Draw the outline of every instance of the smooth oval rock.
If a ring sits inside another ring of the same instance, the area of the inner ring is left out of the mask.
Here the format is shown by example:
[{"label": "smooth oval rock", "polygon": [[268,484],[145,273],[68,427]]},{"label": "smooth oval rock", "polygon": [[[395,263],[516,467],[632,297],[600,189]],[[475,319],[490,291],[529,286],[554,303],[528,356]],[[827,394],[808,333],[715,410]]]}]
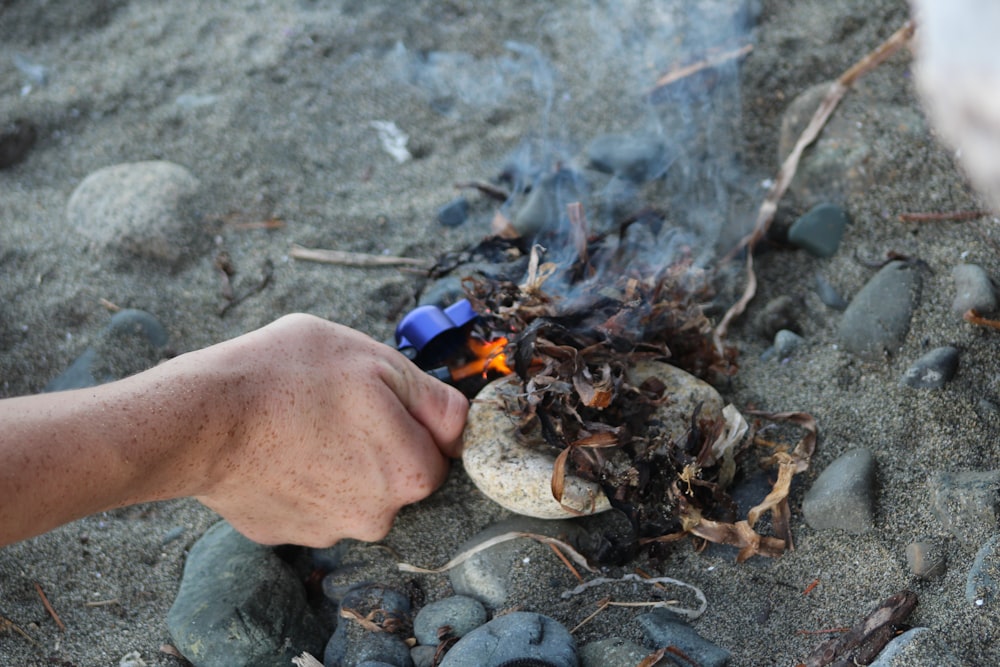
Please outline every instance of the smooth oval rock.
[{"label": "smooth oval rock", "polygon": [[966,663],[955,655],[943,640],[938,632],[927,627],[915,627],[897,636],[886,645],[869,667],[965,667]]},{"label": "smooth oval rock", "polygon": [[943,346],[930,351],[913,363],[904,373],[899,384],[914,388],[923,389],[939,389],[952,379],[958,370],[959,360],[959,349],[949,346]]},{"label": "smooth oval rock", "polygon": [[649,643],[658,648],[669,646],[677,647],[696,664],[703,667],[724,667],[732,656],[728,650],[718,646],[700,635],[689,625],[667,609],[659,608],[636,617]]},{"label": "smooth oval rock", "polygon": [[291,659],[305,650],[316,655],[322,647],[325,633],[321,624],[307,604],[304,586],[290,567],[268,548],[248,540],[223,521],[213,526],[194,544],[188,556],[178,594],[167,615],[167,625],[175,647],[197,667],[228,667],[232,665],[268,665],[291,664]]},{"label": "smooth oval rock", "polygon": [[[463,463],[470,478],[485,495],[511,511],[536,518],[553,519],[606,511],[610,504],[598,485],[567,475],[562,504],[572,509],[566,510],[551,494],[551,479],[556,455],[545,445],[538,427],[524,435],[518,433],[516,419],[511,416],[517,404],[518,384],[509,377],[492,382],[482,390],[470,408],[464,438]],[[724,406],[721,396],[707,383],[669,364],[643,361],[630,370],[630,380],[635,386],[653,375],[665,384],[671,401],[656,412],[654,418],[663,422],[663,428],[674,440],[686,432],[695,409],[701,404],[701,414],[710,419],[720,416]]]},{"label": "smooth oval rock", "polygon": [[870,450],[861,448],[843,454],[828,465],[805,494],[802,505],[803,516],[809,525],[816,530],[840,529],[852,534],[860,534],[870,531],[873,526],[873,514],[875,471],[875,460]]},{"label": "smooth oval rock", "polygon": [[437,646],[440,642],[438,630],[447,626],[449,636],[461,637],[487,621],[487,613],[482,603],[471,597],[460,595],[455,595],[431,603],[420,609],[414,620],[414,636],[421,645]]},{"label": "smooth oval rock", "polygon": [[972,264],[960,264],[952,268],[951,272],[955,287],[955,295],[952,305],[952,313],[960,319],[969,309],[974,310],[981,314],[993,313],[997,307],[997,299],[994,287],[989,276],[982,267]]},{"label": "smooth oval rock", "polygon": [[980,548],[968,573],[965,594],[967,601],[979,608],[995,608],[1000,590],[1000,549],[1000,535],[994,535]]},{"label": "smooth oval rock", "polygon": [[825,202],[814,207],[800,217],[794,222],[789,230],[788,237],[789,242],[817,257],[824,258],[832,257],[836,252],[848,223],[847,213],[839,206]]},{"label": "smooth oval rock", "polygon": [[463,637],[451,648],[440,663],[440,667],[495,667],[521,660],[528,665],[530,660],[541,661],[552,667],[578,667],[575,641],[566,628],[553,619],[540,614],[528,612],[513,612],[494,619]]},{"label": "smooth oval rock", "polygon": [[581,647],[579,653],[581,667],[635,667],[648,657],[651,651],[632,641],[615,637],[591,642]]},{"label": "smooth oval rock", "polygon": [[73,192],[67,204],[67,218],[70,225],[86,239],[96,252],[113,254],[119,260],[147,260],[174,269],[193,254],[190,248],[198,242],[208,243],[208,234],[199,235],[198,223],[189,206],[199,189],[199,181],[185,167],[165,161],[149,161],[114,165],[97,170],[86,177]]},{"label": "smooth oval rock", "polygon": [[921,280],[916,264],[894,261],[889,263],[873,276],[851,301],[843,315],[838,330],[838,336],[845,349],[869,360],[877,360],[897,351],[902,344],[909,329],[911,317],[919,299]]}]

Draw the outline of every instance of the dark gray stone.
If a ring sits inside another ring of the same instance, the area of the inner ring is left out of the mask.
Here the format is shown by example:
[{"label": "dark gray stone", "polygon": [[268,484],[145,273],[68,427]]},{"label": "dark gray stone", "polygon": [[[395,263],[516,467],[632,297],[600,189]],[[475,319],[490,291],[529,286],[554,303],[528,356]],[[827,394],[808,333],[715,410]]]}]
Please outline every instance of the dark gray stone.
[{"label": "dark gray stone", "polygon": [[167,331],[154,316],[142,310],[125,309],[116,313],[105,328],[98,335],[94,344],[86,349],[66,370],[47,384],[44,391],[51,392],[93,386],[116,380],[152,367],[159,359],[168,339]]},{"label": "dark gray stone", "polygon": [[514,612],[496,618],[466,635],[451,648],[440,663],[440,667],[499,667],[505,663],[520,659],[524,660],[533,659],[543,661],[554,667],[578,667],[575,641],[566,628],[556,621],[544,615],[528,612]]},{"label": "dark gray stone", "polygon": [[939,389],[952,379],[958,370],[959,360],[959,349],[949,346],[942,346],[934,349],[922,356],[907,369],[900,380],[900,384],[914,388],[923,389]]},{"label": "dark gray stone", "polygon": [[808,524],[816,530],[840,529],[853,534],[869,532],[873,526],[873,512],[875,485],[875,460],[870,450],[861,448],[850,451],[837,458],[820,474],[804,497],[802,507],[803,515]]},{"label": "dark gray stone", "polygon": [[[365,584],[356,587],[344,595],[340,603],[338,615],[340,620],[324,651],[324,667],[350,667],[366,660],[383,662],[400,667],[413,667],[409,647],[405,642],[405,637],[409,635],[411,606],[408,596],[396,590],[376,584]],[[378,625],[382,630],[378,631],[367,628],[357,618]]]},{"label": "dark gray stone", "polygon": [[718,646],[701,636],[692,628],[668,610],[659,608],[650,612],[639,615],[637,619],[648,642],[658,649],[667,646],[674,646],[680,649],[698,665],[705,667],[724,667],[732,656],[728,650]]},{"label": "dark gray stone", "polygon": [[916,265],[894,260],[877,272],[853,299],[844,313],[839,326],[839,338],[846,350],[869,360],[876,360],[893,353],[900,347],[909,329],[910,319],[919,299],[921,279]]},{"label": "dark gray stone", "polygon": [[421,645],[435,646],[439,644],[438,629],[445,627],[450,628],[449,636],[461,637],[487,621],[487,611],[477,599],[460,595],[456,595],[433,602],[420,609],[414,620],[414,636]]},{"label": "dark gray stone", "polygon": [[305,651],[316,655],[322,648],[325,631],[307,604],[304,587],[289,566],[276,556],[271,549],[248,540],[223,521],[210,528],[192,548],[186,562],[179,592],[167,616],[167,625],[175,646],[196,667],[227,667],[235,664],[256,667],[287,667],[293,658]]},{"label": "dark gray stone", "polygon": [[941,545],[929,540],[921,540],[908,543],[905,552],[906,560],[911,573],[918,578],[929,579],[936,577],[943,573],[946,566],[947,556]]},{"label": "dark gray stone", "polygon": [[965,595],[968,602],[977,607],[996,610],[1000,588],[1000,535],[993,535],[978,551],[967,576]]},{"label": "dark gray stone", "polygon": [[924,627],[917,627],[909,630],[896,637],[884,647],[870,667],[966,667],[967,663],[954,655],[937,631]]},{"label": "dark gray stone", "polygon": [[996,532],[1000,515],[1000,470],[987,471],[939,472],[931,478],[932,510],[944,530],[950,533],[967,546],[978,546]]},{"label": "dark gray stone", "polygon": [[613,637],[591,642],[580,648],[579,653],[581,667],[634,667],[651,654],[649,650],[634,642],[624,639]]},{"label": "dark gray stone", "polygon": [[988,314],[994,312],[997,307],[997,297],[990,277],[982,267],[972,264],[960,264],[952,268],[952,277],[954,281],[956,293],[952,305],[952,313],[960,319],[970,308],[981,314]]},{"label": "dark gray stone", "polygon": [[0,170],[7,169],[24,161],[37,140],[37,131],[34,125],[28,121],[19,119],[0,126]]},{"label": "dark gray stone", "polygon": [[410,653],[414,667],[434,667],[434,660],[438,650],[438,646],[431,646],[419,645],[411,648]]},{"label": "dark gray stone", "polygon": [[459,197],[439,208],[437,215],[437,219],[440,224],[447,227],[458,227],[465,223],[468,217],[469,209],[469,201],[463,197]]},{"label": "dark gray stone", "polygon": [[639,184],[663,175],[670,163],[670,159],[665,142],[659,134],[640,132],[628,134],[612,134],[602,135],[593,139],[586,150],[590,168]]},{"label": "dark gray stone", "polygon": [[788,239],[791,243],[807,251],[814,256],[825,258],[833,256],[837,250],[848,222],[847,214],[841,207],[834,204],[824,203],[814,207],[795,221],[789,230]]},{"label": "dark gray stone", "polygon": [[150,161],[115,165],[95,171],[84,179],[73,192],[67,205],[67,218],[70,225],[85,237],[94,251],[110,255],[129,265],[138,258],[175,270],[194,255],[192,245],[206,245],[209,240],[190,206],[199,189],[199,181],[184,167],[166,161]]}]

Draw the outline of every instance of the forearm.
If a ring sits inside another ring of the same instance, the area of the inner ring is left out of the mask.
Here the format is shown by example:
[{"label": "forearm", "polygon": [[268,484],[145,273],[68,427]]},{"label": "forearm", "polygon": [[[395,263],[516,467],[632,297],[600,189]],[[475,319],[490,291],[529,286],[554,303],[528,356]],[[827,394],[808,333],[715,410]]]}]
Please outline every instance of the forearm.
[{"label": "forearm", "polygon": [[124,380],[96,387],[0,401],[0,545],[37,535],[64,523],[100,511],[136,503],[198,494],[210,467],[213,452],[219,452],[239,421],[223,401],[213,400],[221,380],[218,371],[200,362],[196,352]]}]

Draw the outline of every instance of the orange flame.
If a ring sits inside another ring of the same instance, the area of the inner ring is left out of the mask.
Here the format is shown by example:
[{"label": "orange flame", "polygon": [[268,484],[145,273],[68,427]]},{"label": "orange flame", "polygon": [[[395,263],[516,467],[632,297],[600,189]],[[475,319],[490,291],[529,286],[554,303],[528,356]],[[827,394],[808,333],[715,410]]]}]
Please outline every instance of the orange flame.
[{"label": "orange flame", "polygon": [[491,341],[482,341],[471,337],[468,342],[469,349],[474,357],[472,361],[450,369],[452,380],[456,381],[477,375],[486,376],[488,372],[493,371],[505,375],[514,372],[507,364],[506,355],[502,352],[508,343],[506,338],[502,337]]}]

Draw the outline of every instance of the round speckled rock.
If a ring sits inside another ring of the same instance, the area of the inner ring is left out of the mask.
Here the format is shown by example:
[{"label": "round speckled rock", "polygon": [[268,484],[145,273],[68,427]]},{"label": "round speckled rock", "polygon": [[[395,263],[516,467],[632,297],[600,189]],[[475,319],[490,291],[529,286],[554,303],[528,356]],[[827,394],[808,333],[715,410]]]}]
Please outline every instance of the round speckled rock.
[{"label": "round speckled rock", "polygon": [[[599,486],[569,475],[566,480],[562,503],[572,510],[565,509],[551,494],[551,479],[556,453],[545,446],[538,427],[523,436],[517,433],[517,420],[512,417],[519,386],[512,378],[502,378],[484,388],[470,408],[465,433],[464,466],[469,476],[482,492],[497,503],[516,513],[544,519],[565,518],[579,514],[591,514],[607,510],[610,506]],[[674,439],[679,437],[689,428],[691,416],[700,403],[703,417],[712,418],[721,415],[724,405],[721,397],[709,384],[669,364],[645,361],[637,364],[630,372],[630,381],[637,385],[647,378],[654,376],[664,383],[672,400],[654,415]]]},{"label": "round speckled rock", "polygon": [[199,188],[199,181],[185,167],[165,161],[142,162],[118,164],[100,169],[87,176],[73,192],[67,205],[67,219],[74,229],[83,236],[94,251],[111,255],[120,261],[145,260],[174,269],[191,255],[192,242],[208,240],[207,234],[198,234],[198,222],[189,205]]},{"label": "round speckled rock", "polygon": [[875,274],[850,302],[841,319],[838,335],[845,349],[868,360],[878,360],[895,353],[902,344],[909,329],[911,316],[918,303],[921,289],[921,278],[916,265],[893,260]]}]

